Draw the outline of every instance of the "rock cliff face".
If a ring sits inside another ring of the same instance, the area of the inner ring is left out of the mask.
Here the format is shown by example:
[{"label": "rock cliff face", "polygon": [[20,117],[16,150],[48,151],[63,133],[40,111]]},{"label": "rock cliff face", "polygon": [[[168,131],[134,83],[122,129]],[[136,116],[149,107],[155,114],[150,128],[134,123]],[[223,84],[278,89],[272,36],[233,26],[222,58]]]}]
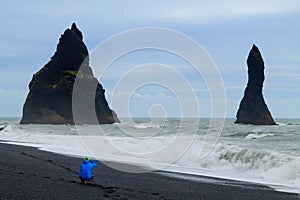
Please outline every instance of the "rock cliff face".
[{"label": "rock cliff face", "polygon": [[[105,91],[94,76],[92,70],[89,66],[88,50],[83,42],[83,38],[82,34],[77,28],[75,23],[73,23],[71,29],[67,29],[63,34],[59,40],[55,54],[51,59],[41,70],[34,74],[29,86],[30,90],[23,108],[23,116],[20,123],[23,124],[33,123],[40,124],[74,124],[72,109],[72,97],[73,87],[76,76],[85,81],[85,85],[82,98],[82,101],[88,101],[93,100],[95,103],[95,108],[97,120],[93,120],[87,115],[83,115],[80,120],[75,122],[82,124],[95,124],[99,122],[101,124],[119,122],[116,115],[109,107],[104,95]],[[90,85],[96,85],[96,87],[90,87]]]},{"label": "rock cliff face", "polygon": [[268,108],[264,100],[262,92],[263,84],[265,76],[264,75],[264,63],[262,57],[258,48],[254,44],[248,56],[247,62],[248,68],[248,81],[247,86],[244,93],[244,96],[240,104],[237,114],[237,118],[235,123],[249,124],[260,125],[276,125],[275,121],[274,121]]}]

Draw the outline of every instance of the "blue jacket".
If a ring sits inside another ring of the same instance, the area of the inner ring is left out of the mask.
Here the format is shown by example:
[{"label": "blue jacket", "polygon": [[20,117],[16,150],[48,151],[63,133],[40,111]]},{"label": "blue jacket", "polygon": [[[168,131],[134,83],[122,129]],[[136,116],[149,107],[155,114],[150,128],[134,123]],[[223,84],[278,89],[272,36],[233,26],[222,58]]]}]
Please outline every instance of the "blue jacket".
[{"label": "blue jacket", "polygon": [[81,180],[88,181],[92,178],[92,174],[91,169],[96,166],[96,162],[92,160],[88,161],[89,160],[85,160],[81,163],[80,168],[79,177]]}]

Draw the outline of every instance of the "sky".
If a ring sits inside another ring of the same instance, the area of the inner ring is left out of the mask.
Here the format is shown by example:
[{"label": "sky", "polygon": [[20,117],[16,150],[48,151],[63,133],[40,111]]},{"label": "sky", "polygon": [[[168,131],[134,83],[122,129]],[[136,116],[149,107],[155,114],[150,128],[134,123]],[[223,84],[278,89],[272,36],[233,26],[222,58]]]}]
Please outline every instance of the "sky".
[{"label": "sky", "polygon": [[[49,60],[55,51],[60,35],[75,22],[83,34],[84,41],[91,55],[99,44],[116,34],[129,30],[150,27],[156,27],[176,31],[196,41],[211,58],[220,74],[225,89],[226,99],[226,117],[235,117],[241,99],[247,82],[247,72],[246,59],[253,44],[257,45],[261,52],[265,63],[265,78],[263,93],[266,103],[274,118],[300,118],[300,108],[299,104],[300,92],[300,1],[295,0],[261,1],[257,0],[247,1],[234,0],[230,1],[219,1],[215,0],[205,1],[139,1],[135,0],[129,1],[97,1],[59,0],[47,1],[29,0],[24,3],[13,0],[0,0],[0,18],[1,22],[0,41],[0,117],[21,117],[23,104],[28,93],[28,86],[33,74],[43,67]],[[121,57],[113,63],[103,77],[99,77],[100,82],[106,90],[106,96],[111,107],[122,117],[128,117],[128,109],[131,116],[140,117],[148,117],[149,113],[155,116],[165,115],[169,117],[179,117],[182,112],[178,102],[183,98],[185,103],[189,104],[189,96],[178,98],[176,91],[180,89],[182,85],[168,70],[173,69],[189,83],[194,92],[199,105],[201,117],[210,117],[212,108],[210,94],[205,81],[201,75],[197,74],[191,65],[181,58],[169,52],[147,49],[139,51],[131,52]],[[115,90],[116,84],[132,70],[139,66],[146,66],[150,63],[155,63],[159,66],[154,71],[147,67],[141,68],[137,75],[128,77],[147,80],[153,79],[152,84],[146,85],[137,85],[135,92],[129,91],[130,81],[123,82],[122,91]],[[166,80],[166,85],[157,84],[159,80]]]}]

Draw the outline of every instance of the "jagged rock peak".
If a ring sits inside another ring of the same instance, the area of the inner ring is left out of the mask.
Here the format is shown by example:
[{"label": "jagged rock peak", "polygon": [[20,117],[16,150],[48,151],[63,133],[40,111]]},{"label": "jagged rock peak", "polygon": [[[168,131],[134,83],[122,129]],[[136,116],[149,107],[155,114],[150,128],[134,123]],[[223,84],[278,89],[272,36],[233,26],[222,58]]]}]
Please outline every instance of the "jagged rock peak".
[{"label": "jagged rock peak", "polygon": [[88,55],[88,51],[83,41],[83,36],[81,32],[77,27],[75,23],[73,23],[71,27],[71,29],[66,29],[59,39],[59,42],[55,53],[51,60],[54,60],[59,61],[60,65],[57,66],[57,67],[73,69],[74,70],[78,70],[82,62],[84,61],[88,63],[89,62]]},{"label": "jagged rock peak", "polygon": [[71,28],[72,29],[77,29],[76,23],[72,23]]},{"label": "jagged rock peak", "polygon": [[264,62],[260,52],[257,46],[253,45],[252,49],[251,50],[247,59],[248,71],[248,79],[247,90],[251,90],[251,91],[262,95],[262,91],[264,79],[265,79],[264,72]]},{"label": "jagged rock peak", "polygon": [[77,27],[75,23],[73,23],[71,27],[71,31],[81,40],[83,39],[83,36],[81,32]]},{"label": "jagged rock peak", "polygon": [[263,59],[259,50],[257,46],[253,45],[251,50],[247,59],[248,71],[248,81],[247,86],[244,93],[244,96],[240,104],[237,114],[237,118],[235,123],[249,124],[262,125],[276,125],[275,121],[274,121],[268,108],[264,100],[262,92],[263,84],[265,78],[264,73],[264,68],[265,68]]}]

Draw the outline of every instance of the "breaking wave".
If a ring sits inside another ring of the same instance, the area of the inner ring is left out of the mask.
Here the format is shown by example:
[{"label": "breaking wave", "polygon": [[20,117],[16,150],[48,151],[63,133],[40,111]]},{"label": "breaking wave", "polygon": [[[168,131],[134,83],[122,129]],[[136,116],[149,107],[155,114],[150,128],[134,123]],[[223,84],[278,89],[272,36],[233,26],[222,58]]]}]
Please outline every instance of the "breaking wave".
[{"label": "breaking wave", "polygon": [[252,133],[248,134],[245,138],[246,139],[258,139],[260,138],[273,136],[276,134],[270,133]]},{"label": "breaking wave", "polygon": [[160,125],[156,125],[149,123],[139,123],[141,124],[136,124],[132,126],[135,128],[141,129],[152,128],[160,128]]},{"label": "breaking wave", "polygon": [[236,145],[224,144],[218,144],[212,152],[208,156],[203,159],[198,159],[188,154],[197,154],[196,147],[188,153],[178,160],[176,164],[183,166],[184,165],[188,165],[192,168],[199,168],[199,175],[203,172],[210,172],[206,175],[212,176],[216,175],[220,177],[240,180],[267,183],[273,186],[274,185],[288,186],[292,192],[300,192],[300,161],[299,157],[278,152],[266,149],[244,148]]}]

